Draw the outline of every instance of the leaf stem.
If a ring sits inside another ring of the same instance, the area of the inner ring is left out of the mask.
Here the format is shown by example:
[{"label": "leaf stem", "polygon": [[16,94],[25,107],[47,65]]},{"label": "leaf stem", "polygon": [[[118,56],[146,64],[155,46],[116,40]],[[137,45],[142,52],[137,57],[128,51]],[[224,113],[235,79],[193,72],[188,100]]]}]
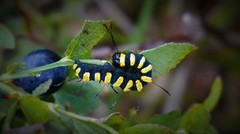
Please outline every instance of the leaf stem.
[{"label": "leaf stem", "polygon": [[56,111],[61,114],[63,114],[69,117],[71,117],[78,120],[85,122],[93,123],[94,124],[100,127],[108,132],[112,134],[117,134],[117,132],[115,130],[108,126],[101,123],[99,123],[97,119],[83,116],[73,113],[63,110],[57,107],[55,107],[55,111]]},{"label": "leaf stem", "polygon": [[10,94],[15,92],[14,89],[13,89],[9,86],[7,84],[3,83],[0,82],[0,91],[4,94]]},{"label": "leaf stem", "polygon": [[7,115],[4,122],[2,129],[1,133],[2,132],[3,133],[7,133],[7,132],[10,128],[10,123],[15,114],[16,110],[17,110],[18,102],[16,99],[10,106],[8,110]]}]

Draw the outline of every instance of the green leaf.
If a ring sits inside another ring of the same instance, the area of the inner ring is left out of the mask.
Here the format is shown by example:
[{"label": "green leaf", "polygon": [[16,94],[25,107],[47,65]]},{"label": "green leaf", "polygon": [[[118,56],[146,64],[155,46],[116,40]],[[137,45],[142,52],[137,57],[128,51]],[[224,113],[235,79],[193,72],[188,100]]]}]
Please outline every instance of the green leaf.
[{"label": "green leaf", "polygon": [[16,99],[6,99],[0,98],[0,120],[2,116],[3,117],[7,115],[10,104],[11,106],[14,102],[15,104]]},{"label": "green leaf", "polygon": [[210,127],[209,124],[210,120],[210,116],[209,114],[203,106],[202,104],[194,104],[184,115],[181,120],[179,125],[179,129],[183,129],[189,133],[194,134],[209,134],[214,133]]},{"label": "green leaf", "polygon": [[[0,93],[9,95],[13,93],[16,93],[16,91],[14,90],[15,89],[5,83],[1,83],[0,81]],[[9,83],[8,82],[8,84],[9,84]]]},{"label": "green leaf", "polygon": [[188,134],[184,129],[180,129],[176,131],[176,134]]},{"label": "green leaf", "polygon": [[107,117],[104,119],[102,120],[105,120],[104,123],[105,124],[113,128],[115,128],[115,130],[120,130],[121,125],[124,121],[125,120],[121,114],[119,113],[113,113],[111,114]]},{"label": "green leaf", "polygon": [[15,43],[14,38],[10,30],[5,26],[1,24],[0,25],[0,47],[2,48],[13,49],[15,47]]},{"label": "green leaf", "polygon": [[188,54],[192,51],[197,49],[195,46],[189,43],[168,43],[158,47],[148,50],[142,52],[153,66],[153,76],[160,76],[166,73],[172,69],[176,67],[177,63],[178,65],[182,59]]},{"label": "green leaf", "polygon": [[105,122],[103,123],[119,131],[120,130],[126,128],[130,126],[132,126],[136,124],[136,122],[131,119],[126,119],[128,120],[124,119],[124,118],[120,113],[116,112],[117,113],[113,113],[111,114],[107,117],[101,119],[101,122]]},{"label": "green leaf", "polygon": [[175,110],[171,112],[166,114],[160,115],[155,115],[154,118],[153,116],[149,122],[150,123],[152,123],[168,127],[168,128],[175,129],[173,130],[177,129],[178,126],[181,118],[181,111],[179,110]]},{"label": "green leaf", "polygon": [[25,116],[29,122],[30,123],[32,124],[37,123],[45,123],[49,120],[54,118],[54,114],[51,111],[46,103],[37,98],[33,96],[23,96],[19,98],[20,106]]},{"label": "green leaf", "polygon": [[91,112],[98,107],[100,103],[100,99],[96,98],[97,99],[94,98],[98,92],[102,87],[102,85],[97,82],[92,81],[87,83],[80,82],[76,83],[66,84],[62,87],[62,89],[55,93],[53,95],[55,99],[55,103],[59,105],[62,109],[63,108],[67,105],[70,108],[76,113],[86,114],[87,113]]},{"label": "green leaf", "polygon": [[124,129],[119,132],[121,134],[175,134],[175,132],[170,129],[163,126],[160,126],[156,124],[137,124],[139,125],[135,125],[135,126]]},{"label": "green leaf", "polygon": [[17,111],[18,102],[17,100],[13,100],[15,101],[9,105],[8,106],[6,109],[7,109],[7,113],[6,111],[7,114],[3,124],[2,123],[1,133],[7,133],[7,132],[10,128],[11,125],[10,125],[12,121],[15,116],[16,111]]},{"label": "green leaf", "polygon": [[37,96],[38,96],[48,91],[48,90],[52,83],[52,79],[50,79],[45,82],[41,84],[34,90],[33,89],[32,95]]},{"label": "green leaf", "polygon": [[85,54],[89,54],[89,51],[91,51],[92,47],[97,44],[100,40],[102,38],[103,38],[107,31],[107,30],[104,25],[108,26],[109,28],[110,24],[110,21],[108,20],[98,21],[94,21],[86,20],[79,34],[72,40],[68,46],[67,50],[65,52],[65,56],[71,59],[81,59],[82,57],[86,57]]},{"label": "green leaf", "polygon": [[72,120],[74,130],[78,133],[89,134],[87,133],[96,134],[102,134],[107,133],[107,131],[101,128],[93,123],[88,122],[84,122],[74,119],[73,118],[73,122]]},{"label": "green leaf", "polygon": [[208,97],[203,103],[204,108],[209,112],[212,111],[217,104],[220,98],[222,90],[222,81],[220,77],[218,76],[215,80],[211,88],[211,91]]}]

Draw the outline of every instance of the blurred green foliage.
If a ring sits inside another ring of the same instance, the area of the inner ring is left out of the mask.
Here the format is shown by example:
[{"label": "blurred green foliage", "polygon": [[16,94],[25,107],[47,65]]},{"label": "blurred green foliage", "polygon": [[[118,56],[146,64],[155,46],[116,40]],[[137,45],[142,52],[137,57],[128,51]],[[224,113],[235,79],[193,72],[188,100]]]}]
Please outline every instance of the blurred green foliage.
[{"label": "blurred green foliage", "polygon": [[[167,42],[189,42],[197,45],[198,51],[191,55],[179,66],[185,68],[189,71],[183,74],[179,83],[176,87],[183,85],[185,90],[177,92],[178,88],[170,89],[172,94],[169,98],[173,98],[175,91],[179,94],[183,94],[177,107],[181,112],[173,110],[172,113],[166,110],[164,105],[168,104],[168,99],[164,96],[157,96],[149,91],[157,91],[151,85],[147,87],[141,95],[143,103],[141,110],[140,115],[132,114],[131,108],[136,106],[138,102],[136,94],[132,93],[121,95],[113,111],[108,109],[112,102],[116,99],[116,95],[109,91],[108,86],[104,87],[100,97],[101,99],[92,100],[101,87],[98,85],[90,84],[81,89],[79,83],[70,83],[64,88],[52,96],[48,97],[41,97],[41,102],[46,103],[44,100],[56,103],[60,105],[60,111],[63,107],[69,112],[74,112],[81,115],[86,115],[96,117],[102,117],[114,111],[120,111],[121,115],[116,113],[111,114],[105,118],[99,119],[100,125],[87,120],[74,118],[66,113],[56,114],[55,106],[47,105],[53,113],[57,115],[57,120],[51,120],[44,124],[25,125],[30,121],[26,119],[25,114],[18,106],[19,100],[13,99],[20,96],[14,92],[19,91],[21,96],[29,95],[16,87],[12,87],[11,81],[7,80],[0,84],[0,91],[8,96],[0,94],[0,97],[6,97],[0,100],[0,111],[1,128],[2,132],[31,132],[40,131],[44,133],[59,132],[63,133],[76,132],[89,132],[90,128],[94,132],[112,132],[115,130],[123,133],[132,132],[142,127],[147,129],[151,128],[157,132],[180,133],[217,133],[239,133],[238,125],[240,120],[239,94],[240,66],[240,41],[239,36],[240,34],[238,1],[209,1],[195,0],[191,1],[187,0],[181,1],[158,1],[154,0],[133,2],[124,0],[119,0],[112,2],[105,0],[101,0],[103,7],[96,1],[75,0],[69,1],[45,0],[36,2],[32,0],[24,1],[15,0],[11,1],[1,1],[0,16],[0,70],[1,74],[8,72],[14,72],[23,66],[18,64],[6,72],[7,67],[19,62],[21,58],[27,53],[38,48],[47,48],[53,50],[63,56],[68,44],[79,31],[85,19],[98,20],[106,19],[111,19],[113,23],[112,33],[113,33],[119,48],[125,48],[137,50],[145,50]],[[85,58],[90,58],[91,53],[95,58],[108,59],[113,52],[105,51],[100,50],[112,47],[112,42],[110,38],[105,36],[95,48],[87,53]],[[181,68],[177,68],[173,71],[169,71],[170,79],[163,78],[163,81],[167,81],[168,85],[176,85],[171,77],[175,77],[178,72],[184,72]],[[72,61],[64,62],[59,64],[71,65]],[[79,96],[75,96],[75,90],[84,92],[79,92]],[[221,75],[216,80],[212,86],[212,84],[217,75]],[[119,8],[111,8],[111,3]],[[153,103],[148,103],[150,99],[155,99]],[[197,120],[199,117],[194,116],[202,116],[202,120]],[[210,94],[207,99],[211,85],[212,87]],[[164,110],[170,113],[161,114]],[[192,104],[196,102],[204,102],[200,104]],[[138,118],[143,118],[143,121],[139,121]],[[208,124],[210,119],[212,125]],[[188,125],[189,121],[193,126]],[[119,10],[124,16],[119,14]],[[101,124],[107,124],[102,127]],[[105,9],[109,9],[107,13]],[[136,43],[133,45],[128,43]],[[160,63],[158,67],[162,67]],[[147,117],[152,117],[151,120]],[[41,70],[34,70],[37,72]]]},{"label": "blurred green foliage", "polygon": [[[64,111],[64,110],[67,103],[72,110],[70,111],[80,114],[91,112],[97,107],[99,103],[97,101],[93,102],[92,94],[97,94],[97,92],[90,92],[95,90],[92,90],[90,86],[85,84],[78,89],[78,85],[73,86],[74,84],[63,86],[63,90],[60,91],[54,94],[55,104],[42,101],[38,98],[34,96],[36,96],[46,92],[50,85],[52,81],[48,80],[37,87],[33,92],[33,96],[25,95],[20,92],[16,94],[20,94],[18,98],[21,110],[25,116],[27,121],[31,124],[39,123],[44,124],[49,120],[53,120],[53,119],[61,121],[61,118],[58,119],[59,114],[63,114],[68,118],[73,120],[73,124],[69,127],[73,127],[77,132],[82,133],[94,132],[98,133],[102,133],[106,132],[111,133],[118,133],[113,129],[104,124],[99,123],[96,119],[91,118],[82,116],[72,113],[68,112],[68,110]],[[100,40],[103,36],[105,32],[100,32],[101,36],[90,30],[100,26],[104,28],[103,24],[110,21],[86,21],[81,31],[69,44],[68,48],[65,53],[66,57],[62,59],[70,58],[69,60],[77,58],[88,51],[92,49],[88,49],[80,53],[82,49],[90,48],[95,45],[97,40]],[[163,48],[165,52],[170,51],[162,54],[169,55],[165,57],[171,57],[172,53],[172,47],[173,45],[175,50],[183,50],[177,53],[175,52],[174,56],[182,58],[177,58],[165,59],[169,62],[164,63],[166,70],[169,70],[176,66],[188,53],[195,49],[194,45],[188,44],[170,43],[143,53],[150,59],[157,62],[159,52],[161,55],[161,51]],[[52,68],[60,66],[64,66],[64,62],[62,63],[58,61],[54,63],[40,67],[38,67],[36,73],[41,72],[39,71],[47,70],[50,65],[54,65],[50,67]],[[20,72],[16,72],[11,74],[5,74],[1,76],[1,80],[4,84],[4,80],[21,77]],[[134,127],[132,128],[128,128],[120,133],[124,133],[133,131],[142,131],[137,129]],[[166,133],[171,130],[156,127],[157,131]],[[145,130],[145,127],[154,132],[156,130],[152,130],[151,125],[145,125],[147,126],[142,126]],[[7,128],[3,128],[3,133],[12,131],[9,127]],[[22,73],[30,76],[32,75],[31,70]],[[11,106],[9,110],[17,110],[17,105],[14,105],[14,109]],[[12,121],[5,119],[5,124],[9,124]],[[10,119],[14,118],[15,114],[11,114]],[[162,72],[161,69],[157,67],[156,70]],[[185,51],[186,47],[190,49],[189,51]],[[83,41],[76,41],[75,39],[80,39]],[[113,122],[117,121],[119,123],[116,119],[112,119]],[[79,127],[83,122],[83,127]],[[91,32],[87,35],[86,31]],[[83,38],[82,34],[86,34]],[[96,85],[101,88],[101,85]],[[90,34],[91,38],[87,36]],[[59,61],[65,61],[64,59]],[[155,55],[150,55],[150,53],[153,54]],[[61,109],[59,109],[58,104],[60,107]],[[12,75],[15,77],[10,77]],[[85,44],[87,45],[80,45]],[[73,90],[73,92],[70,91]]]}]

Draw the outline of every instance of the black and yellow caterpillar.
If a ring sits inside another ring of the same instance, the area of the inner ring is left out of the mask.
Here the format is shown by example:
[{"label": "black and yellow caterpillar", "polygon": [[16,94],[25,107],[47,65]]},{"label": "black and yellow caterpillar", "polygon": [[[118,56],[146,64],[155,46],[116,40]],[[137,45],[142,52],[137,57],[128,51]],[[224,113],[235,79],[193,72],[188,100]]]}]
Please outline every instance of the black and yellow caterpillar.
[{"label": "black and yellow caterpillar", "polygon": [[86,63],[84,63],[79,60],[75,60],[75,64],[73,66],[73,70],[75,70],[75,72],[76,76],[81,78],[84,82],[93,81],[102,81],[106,84],[110,84],[114,87],[120,87],[124,92],[132,90],[133,91],[138,91],[138,92],[142,91],[143,87],[148,84],[152,82],[152,64],[141,54],[136,53],[132,52],[124,53],[117,52],[113,54],[112,59],[112,66],[111,64],[107,62],[103,65],[98,65]]}]

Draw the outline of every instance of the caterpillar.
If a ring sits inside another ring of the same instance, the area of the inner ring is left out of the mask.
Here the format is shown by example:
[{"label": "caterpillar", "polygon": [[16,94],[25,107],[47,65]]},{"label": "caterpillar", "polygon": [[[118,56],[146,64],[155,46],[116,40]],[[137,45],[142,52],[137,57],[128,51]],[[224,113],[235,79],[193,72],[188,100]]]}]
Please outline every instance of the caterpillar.
[{"label": "caterpillar", "polygon": [[131,91],[138,91],[138,92],[142,91],[143,87],[148,84],[152,82],[151,71],[152,70],[147,71],[145,74],[134,70],[130,71],[126,69],[114,66],[107,62],[103,65],[97,65],[88,63],[84,63],[79,60],[75,60],[75,62],[73,66],[73,70],[75,71],[75,75],[83,80],[83,82],[94,81],[102,81],[106,84],[111,84],[112,87],[120,87],[124,92]]},{"label": "caterpillar", "polygon": [[[111,64],[107,62],[103,65],[97,65],[86,63],[84,63],[79,60],[75,60],[75,64],[73,65],[73,69],[75,72],[76,76],[81,78],[84,82],[93,81],[102,81],[106,84],[111,84],[112,87],[120,87],[124,92],[131,91],[136,91],[141,92],[144,86],[148,84],[153,82],[156,85],[162,89],[169,95],[170,95],[168,91],[162,87],[156,84],[152,81],[152,68],[153,68],[152,64],[148,61],[144,55],[138,53],[132,52],[117,52],[113,54],[112,59],[112,66]],[[114,45],[116,45],[113,36],[111,32],[105,24],[104,25],[105,27],[110,34],[112,40]]]}]

